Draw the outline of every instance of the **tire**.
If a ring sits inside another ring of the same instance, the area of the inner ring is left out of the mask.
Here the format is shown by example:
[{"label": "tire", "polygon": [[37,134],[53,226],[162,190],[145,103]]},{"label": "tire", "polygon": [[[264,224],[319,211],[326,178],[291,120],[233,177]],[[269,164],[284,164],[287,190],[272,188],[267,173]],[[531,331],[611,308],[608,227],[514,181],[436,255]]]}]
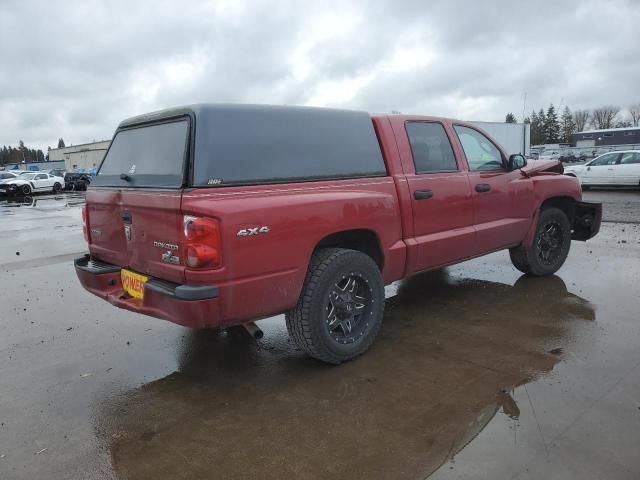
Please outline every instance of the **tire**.
[{"label": "tire", "polygon": [[571,242],[571,226],[567,215],[561,210],[557,208],[545,208],[540,212],[534,240],[530,248],[517,247],[509,250],[511,260],[515,268],[524,273],[535,276],[548,276],[558,271],[564,263],[568,255]]},{"label": "tire", "polygon": [[24,195],[29,195],[31,192],[31,188],[30,186],[25,184],[20,188],[20,192]]},{"label": "tire", "polygon": [[59,193],[62,189],[62,187],[60,183],[56,182],[53,186],[53,193]]},{"label": "tire", "polygon": [[329,248],[314,251],[297,306],[285,315],[288,333],[298,346],[313,358],[332,364],[339,364],[362,354],[370,347],[381,327],[384,310],[384,286],[379,268],[370,257],[358,251],[338,248]]}]

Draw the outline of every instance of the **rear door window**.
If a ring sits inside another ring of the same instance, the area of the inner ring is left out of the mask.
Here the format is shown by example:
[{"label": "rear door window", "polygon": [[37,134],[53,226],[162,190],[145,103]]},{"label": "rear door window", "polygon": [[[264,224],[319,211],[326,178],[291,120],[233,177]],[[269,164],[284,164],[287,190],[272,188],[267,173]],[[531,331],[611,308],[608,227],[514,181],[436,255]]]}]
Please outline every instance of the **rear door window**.
[{"label": "rear door window", "polygon": [[414,160],[415,168],[418,174],[425,173],[457,171],[457,166],[452,147],[442,124],[434,122],[407,122],[406,128]]},{"label": "rear door window", "polygon": [[625,153],[623,153],[619,163],[622,164],[640,164],[640,153],[631,152]]},{"label": "rear door window", "polygon": [[92,185],[103,186],[134,187],[180,187],[183,182],[189,127],[188,119],[183,120],[126,129],[117,132],[114,138]]}]

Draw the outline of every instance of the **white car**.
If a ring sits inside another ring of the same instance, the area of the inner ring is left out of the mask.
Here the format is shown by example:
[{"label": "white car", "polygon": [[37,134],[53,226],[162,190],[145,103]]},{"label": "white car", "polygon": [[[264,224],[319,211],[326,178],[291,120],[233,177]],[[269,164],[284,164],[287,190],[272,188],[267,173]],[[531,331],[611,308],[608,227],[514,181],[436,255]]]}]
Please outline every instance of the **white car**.
[{"label": "white car", "polygon": [[25,172],[12,179],[8,179],[0,184],[0,189],[8,194],[19,194],[28,195],[32,193],[39,192],[50,191],[56,193],[64,189],[64,178],[40,172]]},{"label": "white car", "polygon": [[11,180],[14,180],[21,172],[16,173],[9,171],[3,171],[1,172],[0,173],[0,183],[4,183]]},{"label": "white car", "polygon": [[640,186],[640,150],[628,150],[611,152],[601,155],[588,162],[583,165],[570,166],[564,167],[564,174],[577,177],[583,186]]}]

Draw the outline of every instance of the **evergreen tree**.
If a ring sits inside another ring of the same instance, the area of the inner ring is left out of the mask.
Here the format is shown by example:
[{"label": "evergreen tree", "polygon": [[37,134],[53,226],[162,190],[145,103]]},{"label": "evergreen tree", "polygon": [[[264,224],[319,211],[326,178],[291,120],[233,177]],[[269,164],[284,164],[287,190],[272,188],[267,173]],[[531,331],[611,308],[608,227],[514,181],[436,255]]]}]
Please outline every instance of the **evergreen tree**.
[{"label": "evergreen tree", "polygon": [[577,130],[576,124],[573,118],[573,116],[568,106],[565,106],[561,118],[561,138],[563,142],[571,142],[573,134],[575,134]]},{"label": "evergreen tree", "polygon": [[544,127],[545,115],[542,109],[537,113],[533,111],[530,118],[531,125],[530,130],[530,136],[531,144],[536,145],[540,145],[544,143]]},{"label": "evergreen tree", "polygon": [[517,120],[514,114],[510,112],[510,113],[507,114],[505,118],[505,123],[517,123]]},{"label": "evergreen tree", "polygon": [[64,138],[59,138],[58,143],[58,148],[63,148],[65,147],[65,143],[63,139]]},{"label": "evergreen tree", "polygon": [[543,125],[544,135],[545,140],[543,141],[547,144],[557,143],[559,139],[560,133],[560,127],[554,105],[551,103],[547,110]]}]

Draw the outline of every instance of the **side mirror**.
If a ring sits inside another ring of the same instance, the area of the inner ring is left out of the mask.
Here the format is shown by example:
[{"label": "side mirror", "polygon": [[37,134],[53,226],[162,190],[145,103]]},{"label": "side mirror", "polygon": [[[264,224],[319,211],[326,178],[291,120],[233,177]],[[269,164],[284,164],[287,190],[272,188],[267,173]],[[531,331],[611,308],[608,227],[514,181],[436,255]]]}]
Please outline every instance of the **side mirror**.
[{"label": "side mirror", "polygon": [[517,169],[520,169],[527,165],[527,161],[523,155],[519,154],[514,154],[509,157],[508,162],[508,171],[513,171]]}]

